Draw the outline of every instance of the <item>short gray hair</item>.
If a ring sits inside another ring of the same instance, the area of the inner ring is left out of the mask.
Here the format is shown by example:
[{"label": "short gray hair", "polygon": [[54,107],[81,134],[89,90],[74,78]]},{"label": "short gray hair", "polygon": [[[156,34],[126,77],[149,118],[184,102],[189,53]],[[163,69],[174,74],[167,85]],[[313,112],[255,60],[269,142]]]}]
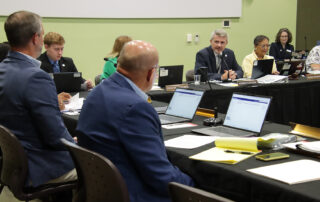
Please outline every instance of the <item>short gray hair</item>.
[{"label": "short gray hair", "polygon": [[5,30],[8,41],[11,46],[16,47],[22,47],[26,45],[35,33],[41,34],[42,28],[42,24],[41,17],[38,15],[34,13],[27,11],[18,11],[9,15],[4,25]]},{"label": "short gray hair", "polygon": [[227,32],[223,29],[217,29],[212,32],[210,40],[212,40],[214,36],[226,37],[228,41],[228,36]]}]

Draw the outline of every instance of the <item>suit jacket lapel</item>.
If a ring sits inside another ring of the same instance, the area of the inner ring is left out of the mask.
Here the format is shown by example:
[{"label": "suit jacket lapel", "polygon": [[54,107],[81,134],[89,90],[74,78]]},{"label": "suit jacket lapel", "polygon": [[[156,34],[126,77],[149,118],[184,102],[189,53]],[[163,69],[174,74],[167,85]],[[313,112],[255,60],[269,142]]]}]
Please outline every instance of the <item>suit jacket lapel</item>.
[{"label": "suit jacket lapel", "polygon": [[216,59],[213,51],[211,46],[207,47],[209,48],[209,62],[212,64],[210,65],[211,71],[209,69],[209,72],[217,72],[216,61]]}]

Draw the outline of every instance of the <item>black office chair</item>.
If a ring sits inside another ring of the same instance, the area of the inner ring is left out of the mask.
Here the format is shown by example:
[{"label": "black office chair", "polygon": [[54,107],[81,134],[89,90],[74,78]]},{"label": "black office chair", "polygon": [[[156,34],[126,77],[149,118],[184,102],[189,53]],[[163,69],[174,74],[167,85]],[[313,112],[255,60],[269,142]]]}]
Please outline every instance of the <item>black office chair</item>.
[{"label": "black office chair", "polygon": [[170,182],[169,185],[169,190],[172,201],[173,202],[233,202],[230,200],[225,198],[208,192],[195,188],[189,186],[174,182]]},{"label": "black office chair", "polygon": [[101,81],[100,76],[101,78],[101,74],[100,74],[96,76],[95,79],[95,86],[97,86]]},{"label": "black office chair", "polygon": [[81,147],[64,139],[60,139],[69,151],[72,157],[77,170],[78,178],[78,187],[76,201],[79,202],[106,201],[129,202],[129,196],[127,188],[125,183],[120,173],[113,163],[105,157],[99,154]]},{"label": "black office chair", "polygon": [[194,70],[192,69],[193,70],[188,70],[186,73],[186,79],[187,83],[189,81],[194,81]]},{"label": "black office chair", "polygon": [[71,189],[75,188],[77,184],[76,181],[61,183],[49,184],[41,185],[37,187],[25,187],[25,183],[27,179],[28,169],[28,162],[26,154],[24,149],[15,135],[11,133],[8,129],[1,125],[0,126],[0,147],[2,151],[2,162],[0,182],[2,191],[3,186],[8,186],[11,191],[16,198],[20,200],[28,201],[33,199],[47,197],[50,195],[60,192],[67,191],[71,191]]}]

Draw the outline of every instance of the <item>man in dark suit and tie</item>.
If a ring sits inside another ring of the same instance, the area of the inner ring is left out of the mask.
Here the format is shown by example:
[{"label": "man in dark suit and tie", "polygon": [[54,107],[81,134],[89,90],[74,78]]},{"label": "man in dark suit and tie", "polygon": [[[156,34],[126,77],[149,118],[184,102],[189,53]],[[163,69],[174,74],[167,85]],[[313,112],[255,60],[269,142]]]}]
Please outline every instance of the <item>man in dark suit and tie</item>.
[{"label": "man in dark suit and tie", "polygon": [[212,33],[210,41],[211,45],[199,51],[196,55],[195,69],[194,70],[195,74],[198,74],[201,67],[205,67],[208,68],[208,79],[215,80],[233,80],[237,78],[243,78],[243,72],[241,66],[239,66],[237,62],[233,51],[225,47],[228,43],[228,36],[224,29],[217,29]]},{"label": "man in dark suit and tie", "polygon": [[[63,36],[58,33],[52,32],[48,32],[44,37],[44,44],[46,51],[37,59],[41,61],[41,65],[40,68],[49,73],[70,72],[78,72],[78,71],[72,59],[73,58],[66,57],[62,57],[63,53],[65,41],[63,37]],[[89,80],[82,79],[82,83],[81,88],[83,90],[87,90],[92,88],[93,86],[92,82]]]},{"label": "man in dark suit and tie", "polygon": [[117,71],[92,90],[85,102],[80,115],[77,128],[79,132],[78,139],[79,145],[102,154],[108,158],[116,165],[126,182],[130,196],[130,202],[169,202],[168,183],[172,181],[179,182],[188,185],[193,185],[192,179],[170,163],[167,157],[166,150],[164,145],[160,121],[157,113],[150,103],[148,103],[148,96],[144,93],[150,90],[153,84],[157,73],[158,63],[158,53],[155,47],[149,43],[141,41],[130,41],[123,48],[118,59]]},{"label": "man in dark suit and tie", "polygon": [[44,32],[41,19],[39,15],[26,11],[19,11],[10,15],[5,22],[5,30],[11,49],[7,57],[0,64],[0,124],[6,127],[18,138],[24,149],[28,158],[28,178],[26,182],[26,186],[38,186],[42,184],[67,181],[76,179],[77,177],[71,157],[68,152],[60,141],[60,138],[64,138],[72,142],[75,142],[67,130],[63,122],[59,108],[56,90],[54,83],[50,76],[40,68],[40,63],[36,58],[40,55],[43,44],[43,36]]}]

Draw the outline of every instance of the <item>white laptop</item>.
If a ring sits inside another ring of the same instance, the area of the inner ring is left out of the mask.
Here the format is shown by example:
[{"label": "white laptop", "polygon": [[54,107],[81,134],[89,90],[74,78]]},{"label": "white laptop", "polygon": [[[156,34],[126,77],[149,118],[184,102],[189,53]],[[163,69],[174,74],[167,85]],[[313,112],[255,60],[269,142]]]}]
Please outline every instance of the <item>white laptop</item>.
[{"label": "white laptop", "polygon": [[172,98],[166,111],[165,114],[160,114],[159,117],[162,125],[175,123],[182,122],[192,121],[202,97],[204,93],[203,91],[199,91],[186,89],[181,89],[177,88],[174,93]]},{"label": "white laptop", "polygon": [[241,137],[258,136],[260,133],[271,102],[271,97],[256,96],[234,93],[232,96],[227,112],[223,125],[223,126],[212,127],[208,128],[204,128],[192,130],[194,132],[206,135],[225,137]]}]

